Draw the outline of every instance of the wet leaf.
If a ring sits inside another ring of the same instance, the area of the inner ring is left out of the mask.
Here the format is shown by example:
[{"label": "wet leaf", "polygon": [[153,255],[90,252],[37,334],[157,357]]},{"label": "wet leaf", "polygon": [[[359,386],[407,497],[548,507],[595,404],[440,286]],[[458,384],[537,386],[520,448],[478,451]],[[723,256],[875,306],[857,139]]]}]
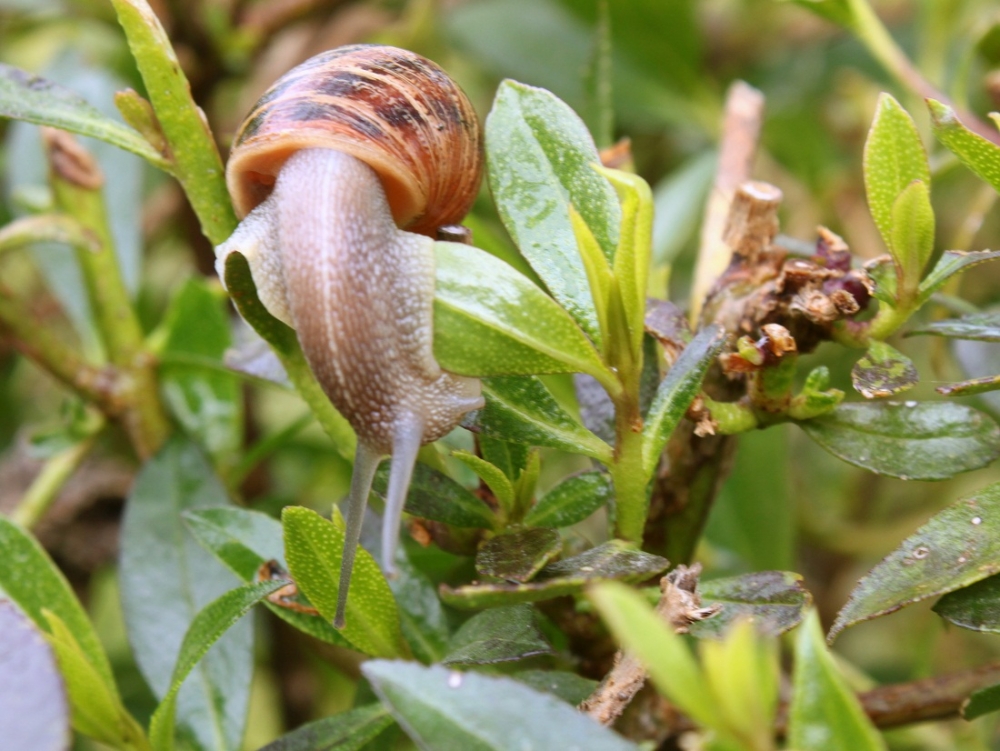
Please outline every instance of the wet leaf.
[{"label": "wet leaf", "polygon": [[551,489],[535,504],[524,518],[526,526],[560,528],[567,527],[584,520],[600,508],[612,500],[614,493],[610,478],[605,472],[593,471],[579,474],[568,478]]},{"label": "wet leaf", "polygon": [[558,531],[539,527],[499,535],[489,540],[481,546],[476,557],[476,570],[481,575],[519,582],[529,582],[544,566],[561,552],[562,541]]},{"label": "wet leaf", "polygon": [[[140,472],[130,493],[123,521],[120,566],[123,609],[130,642],[141,672],[159,700],[167,695],[184,636],[202,608],[233,588],[239,581],[189,534],[180,516],[187,510],[230,505],[226,492],[201,451],[189,439],[173,438]],[[247,619],[224,634],[177,695],[178,732],[199,749],[236,749],[243,736],[253,664],[253,624]]]},{"label": "wet leaf", "polygon": [[435,356],[444,369],[468,376],[529,375],[552,373],[587,372],[607,383],[616,378],[603,364],[594,346],[566,310],[528,279],[507,264],[482,250],[463,244],[439,242],[434,245],[437,260],[435,299]]},{"label": "wet leaf", "polygon": [[[211,508],[184,512],[183,516],[185,524],[200,544],[234,572],[245,583],[255,582],[261,565],[268,561],[277,561],[282,570],[289,570],[284,558],[283,531],[280,522],[263,513],[237,508]],[[265,601],[265,606],[279,617],[300,630],[320,640],[340,646],[351,645],[330,623],[320,616],[294,610]]]},{"label": "wet leaf", "polygon": [[523,683],[538,691],[547,693],[557,697],[571,705],[576,706],[593,693],[597,686],[597,681],[591,680],[572,672],[555,670],[524,670],[508,674],[512,678]]},{"label": "wet leaf", "polygon": [[362,670],[381,700],[420,748],[438,751],[535,751],[578,748],[590,751],[635,751],[637,747],[549,694],[539,692],[508,678],[487,676],[473,672],[461,673],[438,666],[425,667],[412,663],[375,660],[364,663]]},{"label": "wet leaf", "polygon": [[926,100],[930,112],[934,133],[937,139],[950,150],[970,169],[1000,192],[1000,147],[968,129],[959,119],[952,108],[934,99]]},{"label": "wet leaf", "polygon": [[968,586],[946,594],[933,606],[933,610],[939,615],[954,624],[970,630],[994,633],[1000,633],[1000,576],[993,575]]},{"label": "wet leaf", "polygon": [[762,633],[776,635],[788,631],[800,623],[804,609],[811,604],[812,598],[802,583],[802,576],[796,573],[777,571],[762,571],[744,575],[700,582],[697,589],[704,606],[716,604],[722,605],[720,612],[710,618],[692,623],[688,631],[697,638],[721,638],[732,623],[740,619],[751,619],[756,629]]},{"label": "wet leaf", "polygon": [[980,716],[1000,710],[1000,684],[973,692],[961,707],[961,714],[964,719],[970,721]]},{"label": "wet leaf", "polygon": [[[416,463],[405,505],[405,513],[458,527],[492,529],[498,521],[492,510],[486,503],[449,477],[425,464]],[[388,487],[389,465],[384,463],[377,472],[373,488],[375,493],[384,498]]]},{"label": "wet leaf", "polygon": [[869,209],[885,243],[898,263],[905,269],[909,263],[903,249],[894,247],[894,234],[902,228],[893,213],[897,200],[917,180],[930,187],[931,179],[927,158],[915,124],[910,116],[891,95],[884,93],[880,95],[875,115],[865,143],[864,156],[864,177]]},{"label": "wet leaf", "polygon": [[150,720],[150,740],[155,751],[171,751],[174,747],[174,721],[178,693],[187,677],[212,646],[256,604],[283,585],[282,581],[268,581],[260,583],[244,585],[221,596],[201,610],[193,620],[184,637],[170,682],[170,687]]},{"label": "wet leaf", "polygon": [[477,614],[464,623],[454,635],[449,645],[449,651],[441,663],[447,665],[483,665],[515,661],[538,655],[554,653],[539,626],[537,613],[532,605],[522,604],[505,607],[493,608]]},{"label": "wet leaf", "polygon": [[917,382],[919,377],[913,362],[907,357],[886,343],[879,341],[873,341],[865,355],[856,362],[851,372],[853,387],[867,399],[887,397],[911,389]]},{"label": "wet leaf", "polygon": [[927,335],[933,335],[951,338],[995,342],[1000,341],[1000,313],[994,312],[971,314],[960,318],[929,322],[923,326],[907,332],[906,336]]},{"label": "wet leaf", "polygon": [[651,475],[668,440],[700,389],[705,374],[724,344],[725,333],[721,326],[711,325],[701,330],[684,349],[659,386],[655,399],[647,414],[643,431],[643,468],[647,476]]},{"label": "wet leaf", "polygon": [[65,688],[52,651],[32,622],[8,600],[0,598],[0,631],[3,635],[0,645],[0,687],[0,732],[6,751],[64,751],[71,746],[70,715]]},{"label": "wet leaf", "polygon": [[[328,521],[312,510],[299,506],[287,506],[282,513],[286,559],[295,582],[324,617],[332,623],[335,615],[345,531],[343,519],[335,512],[334,521]],[[405,652],[397,607],[389,586],[377,563],[365,549],[359,547],[350,584],[350,593],[347,601],[346,624],[341,633],[358,650],[373,656],[402,656]]]},{"label": "wet leaf", "polygon": [[522,584],[473,584],[453,588],[443,584],[439,589],[442,599],[446,604],[465,609],[477,609],[545,600],[560,596],[579,593],[589,583],[605,580],[619,580],[627,582],[643,581],[664,571],[670,563],[666,559],[638,550],[622,540],[612,540],[580,554],[549,565],[542,570],[533,582]]},{"label": "wet leaf", "polygon": [[101,140],[140,156],[159,168],[170,170],[167,161],[134,129],[105,116],[76,93],[45,79],[9,65],[0,64],[0,116],[53,127]]},{"label": "wet leaf", "polygon": [[965,587],[1000,571],[1000,483],[995,483],[968,497],[960,499],[933,517],[865,576],[858,584],[847,603],[838,615],[830,633],[831,640],[842,630],[857,623],[893,612],[907,605]]},{"label": "wet leaf", "polygon": [[394,722],[387,709],[377,702],[305,724],[260,749],[260,751],[358,751]]},{"label": "wet leaf", "polygon": [[963,405],[948,403],[880,402],[841,404],[827,415],[799,423],[802,428],[817,444],[848,463],[879,473],[903,479],[938,480],[984,466],[1000,455],[1000,428],[986,415]]},{"label": "wet leaf", "polygon": [[469,428],[494,438],[535,446],[543,446],[588,456],[610,464],[612,457],[612,448],[588,430],[562,408],[541,381],[532,377],[498,377],[484,380],[482,390],[487,403],[483,409],[471,414],[462,424]]},{"label": "wet leaf", "polygon": [[833,658],[824,642],[816,610],[811,610],[799,630],[796,641],[792,699],[789,711],[788,732],[789,746],[799,751],[884,751],[887,745],[865,714],[857,698],[841,675]]}]

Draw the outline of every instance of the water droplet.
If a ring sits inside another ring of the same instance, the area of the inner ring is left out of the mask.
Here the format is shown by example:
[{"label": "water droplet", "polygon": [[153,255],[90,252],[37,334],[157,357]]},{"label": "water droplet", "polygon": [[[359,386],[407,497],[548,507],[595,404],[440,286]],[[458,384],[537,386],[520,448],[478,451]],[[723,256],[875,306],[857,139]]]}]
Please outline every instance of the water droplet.
[{"label": "water droplet", "polygon": [[594,570],[593,567],[589,566],[584,566],[580,567],[580,571],[590,572]]},{"label": "water droplet", "polygon": [[909,400],[904,403],[906,407],[910,408],[914,408],[918,405],[918,401]]},{"label": "water droplet", "polygon": [[908,475],[902,474],[900,474],[899,477],[900,480],[902,480],[906,481],[910,479]]},{"label": "water droplet", "polygon": [[957,561],[958,564],[964,564],[967,560],[965,556],[960,556]]},{"label": "water droplet", "polygon": [[982,518],[978,516],[972,518],[971,523],[974,525],[980,525],[982,522]]},{"label": "water droplet", "polygon": [[863,462],[867,461],[867,457],[866,455],[862,455],[858,457],[859,462]]},{"label": "water droplet", "polygon": [[929,547],[923,546],[919,546],[913,550],[912,554],[913,558],[920,560],[925,558],[929,555],[930,551]]},{"label": "water droplet", "polygon": [[454,671],[449,674],[447,682],[448,687],[453,688],[458,688],[461,686],[463,679],[462,673]]},{"label": "water droplet", "polygon": [[913,558],[907,557],[906,557],[901,560],[902,565],[907,566],[911,566],[914,562]]}]

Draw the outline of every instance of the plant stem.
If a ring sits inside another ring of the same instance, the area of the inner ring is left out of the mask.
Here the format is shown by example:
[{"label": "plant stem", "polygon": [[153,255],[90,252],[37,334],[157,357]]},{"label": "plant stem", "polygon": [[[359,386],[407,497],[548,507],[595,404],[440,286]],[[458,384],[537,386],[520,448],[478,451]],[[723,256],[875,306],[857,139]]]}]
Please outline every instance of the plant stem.
[{"label": "plant stem", "polygon": [[20,502],[11,515],[11,519],[26,529],[32,528],[44,515],[56,498],[61,489],[90,452],[104,424],[102,419],[92,433],[76,444],[50,458],[36,477]]},{"label": "plant stem", "polygon": [[649,478],[643,467],[642,456],[643,438],[641,427],[642,423],[637,399],[616,403],[616,438],[614,462],[610,468],[616,496],[615,515],[616,537],[641,544],[649,507],[649,497],[648,492]]}]

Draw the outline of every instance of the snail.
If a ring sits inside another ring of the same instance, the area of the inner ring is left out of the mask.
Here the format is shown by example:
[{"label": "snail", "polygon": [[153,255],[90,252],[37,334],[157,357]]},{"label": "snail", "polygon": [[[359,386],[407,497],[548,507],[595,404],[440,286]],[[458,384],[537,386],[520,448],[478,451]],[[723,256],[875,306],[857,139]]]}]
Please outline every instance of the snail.
[{"label": "snail", "polygon": [[479,124],[467,97],[437,65],[414,53],[388,46],[354,45],[321,53],[288,72],[264,93],[238,131],[226,169],[227,185],[242,221],[231,237],[215,249],[220,272],[230,251],[246,256],[262,303],[274,316],[295,329],[307,360],[323,390],[358,435],[358,445],[351,483],[335,627],[344,626],[347,595],[365,507],[378,464],[388,454],[392,458],[383,525],[383,569],[391,576],[404,502],[419,447],[448,434],[466,412],[483,407],[479,380],[443,372],[433,356],[434,230],[462,220],[476,196],[483,168]]}]

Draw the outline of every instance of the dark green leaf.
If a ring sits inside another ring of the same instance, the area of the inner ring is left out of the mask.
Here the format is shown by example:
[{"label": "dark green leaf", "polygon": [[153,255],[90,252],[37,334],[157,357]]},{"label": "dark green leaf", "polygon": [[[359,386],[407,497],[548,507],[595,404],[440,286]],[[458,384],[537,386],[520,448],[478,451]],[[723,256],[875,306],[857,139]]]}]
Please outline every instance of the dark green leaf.
[{"label": "dark green leaf", "polygon": [[500,468],[486,460],[475,455],[464,451],[456,451],[451,455],[470,468],[491,491],[505,513],[509,514],[515,506],[515,494],[514,485],[508,477]]},{"label": "dark green leaf", "polygon": [[102,114],[79,95],[52,82],[9,65],[0,64],[0,116],[53,127],[101,140],[140,156],[161,169],[170,169],[167,161],[135,130]]},{"label": "dark green leaf", "polygon": [[52,651],[32,622],[8,600],[0,599],[0,632],[2,639],[0,651],[0,732],[6,751],[64,751],[71,746],[70,715],[65,688]]},{"label": "dark green leaf", "polygon": [[1000,313],[990,312],[968,315],[960,318],[934,321],[920,327],[907,332],[907,336],[923,335],[934,335],[951,338],[996,342],[1000,341]]},{"label": "dark green leaf", "polygon": [[984,466],[1000,455],[1000,430],[989,416],[965,406],[949,403],[881,402],[841,404],[826,416],[799,423],[808,435],[826,450],[847,462],[874,472],[904,479],[937,480]]},{"label": "dark green leaf", "polygon": [[700,389],[705,374],[725,342],[725,333],[721,326],[711,325],[701,330],[684,349],[659,386],[656,396],[647,414],[643,434],[643,468],[647,476],[651,475],[668,440]]},{"label": "dark green leaf", "polygon": [[393,723],[393,719],[385,708],[376,702],[341,713],[305,724],[260,749],[260,751],[358,751]]},{"label": "dark green leaf", "polygon": [[434,584],[427,575],[412,563],[402,544],[397,549],[396,560],[397,576],[389,580],[389,584],[398,605],[402,632],[415,656],[425,663],[440,662],[446,653],[451,633],[448,615],[443,608]]},{"label": "dark green leaf", "polygon": [[[236,508],[210,508],[184,512],[183,517],[186,525],[201,545],[214,555],[246,583],[254,582],[262,564],[268,561],[277,561],[281,569],[288,570],[284,558],[283,529],[278,521],[262,513]],[[265,602],[268,609],[293,626],[323,641],[340,646],[350,646],[349,642],[325,618]]]},{"label": "dark green leaf", "polygon": [[534,691],[523,684],[506,678],[451,671],[439,666],[425,667],[412,663],[375,660],[363,664],[362,670],[381,700],[420,747],[437,751],[536,751],[577,748],[589,751],[634,751],[635,746],[552,696]]},{"label": "dark green leaf", "polygon": [[585,372],[611,384],[615,377],[602,363],[593,345],[566,310],[528,279],[502,261],[476,247],[455,243],[437,242],[435,246],[436,266],[434,354],[444,369],[465,375],[479,376]]},{"label": "dark green leaf", "polygon": [[[236,585],[238,580],[196,542],[182,522],[181,514],[186,510],[229,505],[227,494],[199,449],[190,442],[175,437],[143,468],[130,493],[123,522],[120,566],[123,610],[130,640],[140,670],[155,695],[162,700],[168,693],[184,635],[200,610]],[[197,749],[236,749],[240,744],[247,710],[252,669],[252,622],[244,621],[224,635],[177,696],[178,731]]]},{"label": "dark green leaf", "polygon": [[858,700],[840,673],[824,642],[817,613],[811,609],[800,629],[796,641],[792,702],[789,711],[789,746],[802,751],[884,751],[886,744],[865,714]]},{"label": "dark green leaf", "polygon": [[[336,512],[333,521],[328,521],[312,510],[298,506],[288,506],[282,512],[286,559],[295,582],[325,618],[332,622],[335,615],[345,531],[343,519]],[[358,548],[347,603],[346,625],[340,632],[358,651],[377,656],[399,656],[405,653],[397,607],[388,584],[377,563],[365,549]]]},{"label": "dark green leaf", "polygon": [[487,167],[491,190],[506,228],[523,254],[555,297],[600,347],[601,335],[589,286],[570,221],[569,207],[572,203],[588,225],[609,261],[613,260],[622,215],[612,187],[590,167],[600,161],[589,132],[576,114],[550,92],[508,80],[501,84],[486,124]]},{"label": "dark green leaf", "polygon": [[921,181],[926,189],[931,183],[930,172],[926,155],[915,124],[910,116],[890,94],[882,93],[879,99],[877,110],[867,137],[864,152],[864,176],[869,208],[882,237],[898,263],[905,268],[908,262],[902,249],[894,247],[894,234],[898,228],[892,211],[898,200],[914,181]]},{"label": "dark green leaf", "polygon": [[226,593],[201,610],[193,620],[184,637],[170,682],[170,688],[152,716],[150,723],[150,740],[155,751],[171,751],[174,747],[174,718],[177,706],[177,695],[187,677],[212,646],[256,604],[285,584],[280,581],[267,581],[255,584],[247,584]]},{"label": "dark green leaf", "polygon": [[934,605],[933,610],[943,618],[961,627],[976,631],[1000,633],[1000,576],[993,575],[968,586],[946,594]]},{"label": "dark green leaf", "polygon": [[597,686],[597,682],[567,671],[551,670],[524,670],[511,673],[509,677],[525,684],[538,691],[547,693],[557,697],[571,705],[576,706],[593,693]]},{"label": "dark green leaf", "polygon": [[577,593],[590,583],[603,580],[642,581],[662,572],[670,565],[666,559],[637,550],[624,541],[612,540],[573,557],[551,564],[542,570],[533,582],[522,584],[475,584],[452,588],[445,585],[440,586],[440,594],[445,603],[460,608],[475,609],[539,601]]},{"label": "dark green leaf", "polygon": [[979,251],[965,252],[954,250],[944,251],[941,258],[933,269],[922,281],[919,288],[920,296],[918,301],[922,304],[928,300],[934,292],[941,288],[950,277],[959,272],[978,264],[1000,258],[1000,251]]},{"label": "dark green leaf", "polygon": [[463,424],[490,437],[529,445],[555,448],[592,457],[604,463],[611,463],[612,448],[589,431],[561,407],[541,381],[532,377],[500,377],[483,380],[483,391],[487,406],[469,416]]},{"label": "dark green leaf", "polygon": [[[416,463],[405,505],[406,513],[423,518],[441,522],[457,527],[492,529],[497,521],[493,512],[488,505],[449,477],[425,464]],[[376,475],[373,491],[384,499],[388,485],[389,467],[384,463]]]},{"label": "dark green leaf", "polygon": [[741,618],[750,618],[759,632],[775,635],[786,632],[800,623],[804,609],[811,604],[812,598],[802,584],[802,576],[791,572],[764,571],[698,583],[698,592],[704,606],[722,604],[722,610],[710,618],[692,623],[689,630],[696,638],[722,637],[732,623]]},{"label": "dark green leaf", "polygon": [[919,376],[912,361],[885,342],[872,341],[866,354],[855,363],[851,374],[854,388],[867,399],[887,397],[910,389],[917,383]]},{"label": "dark green leaf", "polygon": [[968,697],[961,707],[961,713],[963,718],[970,721],[983,715],[1000,710],[1000,684],[998,684],[975,692]]},{"label": "dark green leaf", "polygon": [[882,255],[865,264],[864,268],[874,287],[872,294],[876,299],[891,306],[895,305],[897,301],[897,295],[898,279],[896,266],[890,255]]},{"label": "dark green leaf", "polygon": [[964,164],[982,179],[1000,191],[1000,147],[968,129],[959,119],[952,108],[934,99],[926,99],[930,112],[934,133],[938,140],[954,153]]},{"label": "dark green leaf", "polygon": [[537,613],[532,605],[522,604],[506,607],[492,608],[474,616],[461,626],[452,638],[448,653],[441,664],[450,665],[480,665],[514,661],[533,656],[553,653],[552,647],[545,638],[539,626]]},{"label": "dark green leaf", "polygon": [[562,546],[562,541],[558,532],[552,529],[538,527],[499,535],[489,540],[480,547],[476,557],[476,570],[480,574],[510,581],[523,582],[529,581],[550,561],[560,553]]},{"label": "dark green leaf", "polygon": [[[216,460],[228,458],[240,447],[242,439],[242,390],[235,376],[194,365],[168,363],[162,365],[160,371],[160,386],[166,403],[177,420]],[[228,319],[221,300],[210,289],[207,282],[199,278],[189,280],[175,296],[165,319],[166,339],[161,351],[167,360],[172,355],[192,355],[222,364],[222,357],[231,343]]]},{"label": "dark green leaf", "polygon": [[598,471],[580,473],[565,480],[547,492],[531,509],[525,517],[524,522],[527,526],[559,528],[570,526],[584,520],[598,509],[613,499],[613,488],[609,475]]},{"label": "dark green leaf", "polygon": [[476,438],[483,458],[502,469],[505,475],[513,482],[517,481],[526,465],[528,456],[528,448],[522,444],[509,442],[481,435]]},{"label": "dark green leaf", "polygon": [[858,584],[847,603],[838,615],[830,633],[831,639],[842,630],[856,623],[893,612],[909,604],[965,587],[1000,571],[1000,483],[995,483],[968,497],[961,499],[933,517],[865,576]]}]

